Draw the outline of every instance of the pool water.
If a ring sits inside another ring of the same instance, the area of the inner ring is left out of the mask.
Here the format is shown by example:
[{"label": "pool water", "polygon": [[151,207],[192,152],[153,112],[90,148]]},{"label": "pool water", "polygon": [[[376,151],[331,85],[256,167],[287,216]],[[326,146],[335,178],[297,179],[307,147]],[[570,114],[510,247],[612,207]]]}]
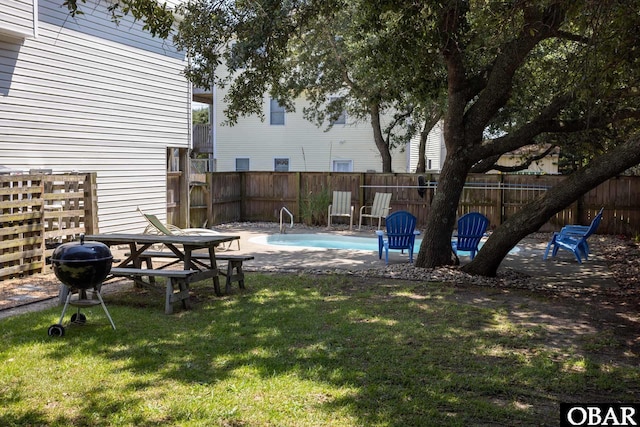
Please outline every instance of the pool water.
[{"label": "pool water", "polygon": [[[378,251],[378,241],[377,237],[367,237],[347,236],[319,233],[321,234],[276,234],[256,237],[251,239],[252,242],[267,245],[312,248],[339,249],[371,251]],[[419,248],[422,240],[416,237],[416,252]],[[458,254],[462,256],[468,256],[469,252],[460,251]],[[516,246],[510,253],[514,253],[520,251]],[[483,245],[481,241],[480,247]]]},{"label": "pool water", "polygon": [[[340,249],[362,250],[369,251],[378,251],[378,242],[377,237],[370,238],[366,237],[346,236],[327,234],[273,234],[275,235],[261,236],[251,240],[257,243],[281,246],[291,246],[311,248]],[[417,240],[415,244],[419,245]]]}]

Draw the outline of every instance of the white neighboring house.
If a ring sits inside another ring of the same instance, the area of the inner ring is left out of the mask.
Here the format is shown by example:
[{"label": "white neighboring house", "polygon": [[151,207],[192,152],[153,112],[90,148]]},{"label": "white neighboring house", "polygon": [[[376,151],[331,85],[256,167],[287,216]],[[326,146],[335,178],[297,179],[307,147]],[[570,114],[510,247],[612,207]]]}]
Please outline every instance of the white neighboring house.
[{"label": "white neighboring house", "polygon": [[[443,122],[439,121],[430,132],[428,135],[425,148],[425,168],[427,172],[438,173],[442,168],[446,154],[446,149],[444,141],[444,137],[442,128]],[[419,135],[415,135],[411,140],[409,149],[410,159],[409,172],[415,172],[416,170],[419,158]]]},{"label": "white neighboring house", "polygon": [[[230,171],[323,171],[346,172],[381,172],[381,158],[373,140],[372,127],[367,122],[350,123],[348,116],[340,117],[345,123],[334,124],[333,128],[327,132],[304,119],[301,112],[305,104],[303,99],[295,100],[296,112],[288,113],[278,106],[277,102],[267,97],[263,99],[265,121],[261,121],[257,116],[241,117],[235,126],[220,125],[225,120],[224,112],[226,105],[223,100],[226,91],[215,88],[211,91],[194,88],[194,101],[216,106],[211,111],[213,154],[213,170],[221,172]],[[425,164],[427,172],[437,173],[441,171],[446,154],[441,120],[430,132],[427,138],[425,150]],[[392,171],[398,173],[412,173],[416,171],[419,152],[419,135],[415,135],[405,149],[392,151]],[[534,163],[522,173],[558,174],[558,151]],[[519,164],[526,149],[502,156],[498,164],[508,166]]]},{"label": "white neighboring house", "polygon": [[62,0],[1,0],[0,5],[0,165],[12,170],[27,171],[32,168],[46,168],[58,172],[78,171],[97,172],[100,232],[140,232],[145,226],[144,220],[135,210],[136,205],[165,219],[167,195],[166,182],[170,153],[190,147],[191,95],[190,85],[181,74],[186,60],[169,42],[154,38],[137,23],[125,16],[118,25],[111,22],[111,16],[107,9],[111,1],[91,0],[79,4],[84,14],[72,18]]},{"label": "white neighboring house", "polygon": [[[216,171],[297,171],[382,172],[382,163],[379,152],[374,143],[372,126],[367,122],[354,123],[346,114],[328,132],[303,118],[302,110],[306,102],[302,99],[295,100],[296,111],[292,113],[284,112],[277,102],[266,96],[263,101],[265,121],[261,121],[258,116],[240,117],[235,126],[220,125],[225,119],[224,112],[226,105],[223,101],[225,90],[218,88],[208,91],[194,88],[194,100],[212,105],[212,128],[213,154]],[[406,147],[405,151],[397,150],[392,152],[392,172],[409,172],[411,147]]]}]

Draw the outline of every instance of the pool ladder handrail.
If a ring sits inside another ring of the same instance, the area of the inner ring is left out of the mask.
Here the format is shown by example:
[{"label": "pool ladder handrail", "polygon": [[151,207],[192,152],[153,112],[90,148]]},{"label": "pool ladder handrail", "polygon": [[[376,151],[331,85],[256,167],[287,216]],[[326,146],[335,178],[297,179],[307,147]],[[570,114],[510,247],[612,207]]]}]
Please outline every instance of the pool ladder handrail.
[{"label": "pool ladder handrail", "polygon": [[285,228],[283,218],[283,213],[285,212],[289,215],[290,219],[290,228],[293,228],[294,222],[294,218],[292,213],[284,206],[280,209],[280,233],[284,234],[285,232]]}]

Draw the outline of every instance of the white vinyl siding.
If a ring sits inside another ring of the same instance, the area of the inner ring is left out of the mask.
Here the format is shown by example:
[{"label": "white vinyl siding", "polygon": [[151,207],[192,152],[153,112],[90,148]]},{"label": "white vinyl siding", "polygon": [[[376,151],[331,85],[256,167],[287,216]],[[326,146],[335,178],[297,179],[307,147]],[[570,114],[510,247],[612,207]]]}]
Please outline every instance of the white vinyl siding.
[{"label": "white vinyl siding", "polygon": [[164,214],[166,207],[166,147],[189,148],[190,122],[190,87],[181,72],[184,66],[183,56],[175,51],[168,42],[155,39],[125,16],[118,27],[110,21],[107,2],[90,0],[86,3],[79,3],[84,14],[72,19],[57,0],[40,0],[39,37],[19,43],[0,38],[0,164],[14,169],[51,168],[54,172],[73,171],[96,171],[98,179],[99,227],[101,232],[141,232],[145,221],[134,209],[139,205],[145,211]]},{"label": "white vinyl siding", "polygon": [[[330,171],[334,160],[353,159],[353,172],[382,171],[382,161],[374,141],[372,128],[368,121],[335,127],[327,131],[304,119],[302,111],[307,104],[302,98],[295,102],[296,111],[286,114],[286,126],[273,126],[269,125],[270,98],[265,95],[263,104],[266,118],[263,122],[258,116],[240,117],[236,125],[232,126],[221,125],[226,106],[222,101],[226,93],[224,89],[216,88],[214,121],[215,131],[215,147],[217,171],[236,171],[235,159],[242,153],[251,153],[251,171],[274,171],[273,159],[276,152],[279,157],[289,157],[289,171]],[[392,153],[392,171],[397,172],[407,172],[407,155],[397,150]]]},{"label": "white vinyl siding", "polygon": [[27,37],[33,37],[37,35],[37,0],[0,0],[0,39],[2,34],[14,37],[22,38]]},{"label": "white vinyl siding", "polygon": [[[442,129],[442,121],[440,121],[433,128],[428,135],[426,143],[425,152],[426,161],[425,166],[427,170],[440,171],[442,167],[446,153],[446,149],[444,143],[444,139]],[[415,172],[417,167],[419,150],[419,135],[415,135],[411,140],[410,145],[409,171]]]}]

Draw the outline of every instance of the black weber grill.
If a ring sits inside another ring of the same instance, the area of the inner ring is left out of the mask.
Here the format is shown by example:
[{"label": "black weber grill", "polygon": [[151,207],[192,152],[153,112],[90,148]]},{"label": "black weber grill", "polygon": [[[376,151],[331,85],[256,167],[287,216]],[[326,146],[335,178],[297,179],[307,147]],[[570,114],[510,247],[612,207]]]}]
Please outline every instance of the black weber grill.
[{"label": "black weber grill", "polygon": [[[84,241],[84,235],[81,235],[80,241],[62,244],[55,249],[51,257],[52,266],[56,276],[68,289],[64,307],[58,324],[50,326],[48,332],[48,336],[64,336],[63,318],[69,305],[78,307],[78,311],[72,315],[71,322],[81,324],[86,323],[86,316],[79,311],[83,307],[101,305],[114,330],[115,325],[101,297],[101,286],[111,269],[113,257],[107,245],[99,242]],[[92,294],[96,298],[88,298],[88,291]]]}]

